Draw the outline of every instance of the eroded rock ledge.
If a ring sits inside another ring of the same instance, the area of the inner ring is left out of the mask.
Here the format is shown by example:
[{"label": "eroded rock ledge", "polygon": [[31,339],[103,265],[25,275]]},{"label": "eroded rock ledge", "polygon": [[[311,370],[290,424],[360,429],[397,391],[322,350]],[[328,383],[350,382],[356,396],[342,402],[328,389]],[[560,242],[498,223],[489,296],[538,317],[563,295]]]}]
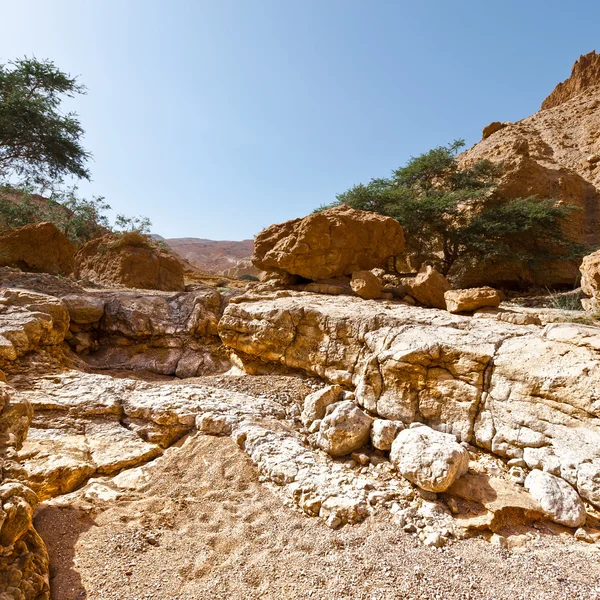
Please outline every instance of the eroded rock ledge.
[{"label": "eroded rock ledge", "polygon": [[540,468],[563,478],[578,490],[583,498],[600,507],[600,432],[598,388],[600,377],[600,329],[565,323],[545,326],[520,326],[492,320],[453,315],[438,310],[422,309],[391,302],[370,302],[348,297],[330,297],[285,291],[271,296],[240,297],[228,306],[218,327],[222,341],[234,351],[237,360],[249,370],[264,362],[301,370],[356,391],[357,402],[369,411],[384,418],[423,423],[507,459],[523,459],[529,469]]}]

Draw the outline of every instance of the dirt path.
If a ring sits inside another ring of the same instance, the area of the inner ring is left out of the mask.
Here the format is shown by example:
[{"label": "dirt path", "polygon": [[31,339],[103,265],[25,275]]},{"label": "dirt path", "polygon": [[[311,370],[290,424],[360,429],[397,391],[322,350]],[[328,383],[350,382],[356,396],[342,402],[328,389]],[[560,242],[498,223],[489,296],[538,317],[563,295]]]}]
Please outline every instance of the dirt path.
[{"label": "dirt path", "polygon": [[420,546],[414,538],[383,518],[371,518],[362,524],[331,531],[318,519],[305,517],[284,506],[279,497],[258,481],[254,466],[230,439],[198,435],[188,438],[180,448],[173,447],[153,463],[150,480],[145,486],[106,505],[106,509],[90,512],[75,508],[41,507],[34,524],[50,548],[53,600],[131,600],[153,598],[163,600],[222,599],[356,599],[383,600],[400,598],[445,599],[600,599],[600,556],[595,545],[587,545],[562,536],[539,535],[514,552],[506,552],[481,539],[465,540],[440,550]]}]

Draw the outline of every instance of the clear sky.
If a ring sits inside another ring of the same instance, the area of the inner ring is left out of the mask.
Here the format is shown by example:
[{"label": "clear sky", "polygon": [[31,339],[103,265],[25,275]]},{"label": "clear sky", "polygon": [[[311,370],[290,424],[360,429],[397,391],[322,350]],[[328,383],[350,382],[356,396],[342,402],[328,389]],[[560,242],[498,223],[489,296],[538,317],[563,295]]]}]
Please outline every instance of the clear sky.
[{"label": "clear sky", "polygon": [[578,55],[600,48],[600,2],[570,0],[395,0],[1,0],[0,61],[25,55],[52,59],[60,68],[78,76],[90,92],[69,105],[78,112],[86,132],[85,145],[93,154],[92,182],[79,188],[86,195],[103,195],[118,212],[149,216],[155,232],[167,237],[196,237],[233,240],[251,237],[267,225],[307,214],[355,183],[385,175],[411,156],[462,136],[472,146],[484,126],[494,120],[517,120],[535,112],[556,83],[565,79]]}]

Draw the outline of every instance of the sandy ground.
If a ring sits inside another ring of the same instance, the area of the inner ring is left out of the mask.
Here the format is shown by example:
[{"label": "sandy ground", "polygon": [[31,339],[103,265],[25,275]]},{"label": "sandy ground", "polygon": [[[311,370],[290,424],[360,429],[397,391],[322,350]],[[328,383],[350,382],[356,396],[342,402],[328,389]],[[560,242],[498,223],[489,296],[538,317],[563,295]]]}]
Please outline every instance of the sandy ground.
[{"label": "sandy ground", "polygon": [[258,481],[257,472],[247,456],[228,438],[207,437],[197,433],[152,463],[152,475],[145,487],[90,513],[76,508],[40,507],[34,523],[49,547],[53,600],[148,599],[175,600],[208,599],[359,599],[380,600],[408,598],[435,599],[600,599],[600,554],[595,545],[574,541],[571,536],[532,532],[528,543],[509,552],[480,539],[462,540],[442,549],[425,548],[382,515],[368,519],[365,523],[332,531],[316,518],[304,517],[285,505],[277,494]]}]

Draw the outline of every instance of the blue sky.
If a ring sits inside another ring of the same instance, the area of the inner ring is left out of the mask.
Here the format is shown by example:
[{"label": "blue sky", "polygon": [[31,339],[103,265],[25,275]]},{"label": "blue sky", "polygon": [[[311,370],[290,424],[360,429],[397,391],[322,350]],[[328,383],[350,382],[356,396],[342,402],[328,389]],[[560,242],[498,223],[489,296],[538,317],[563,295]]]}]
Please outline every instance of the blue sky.
[{"label": "blue sky", "polygon": [[234,240],[252,237],[267,225],[307,214],[353,184],[387,174],[413,155],[462,136],[469,146],[479,140],[482,127],[494,120],[517,120],[535,112],[556,83],[566,78],[579,55],[599,48],[600,1],[531,0],[398,1],[376,0],[162,0],[89,0],[5,0],[1,3],[3,31],[0,41],[0,61],[25,55],[51,59],[86,85],[89,94],[68,104],[78,112],[86,132],[85,145],[93,153],[92,182],[79,186],[84,195],[103,195],[117,212],[151,217],[154,231],[166,237],[197,237]]}]

